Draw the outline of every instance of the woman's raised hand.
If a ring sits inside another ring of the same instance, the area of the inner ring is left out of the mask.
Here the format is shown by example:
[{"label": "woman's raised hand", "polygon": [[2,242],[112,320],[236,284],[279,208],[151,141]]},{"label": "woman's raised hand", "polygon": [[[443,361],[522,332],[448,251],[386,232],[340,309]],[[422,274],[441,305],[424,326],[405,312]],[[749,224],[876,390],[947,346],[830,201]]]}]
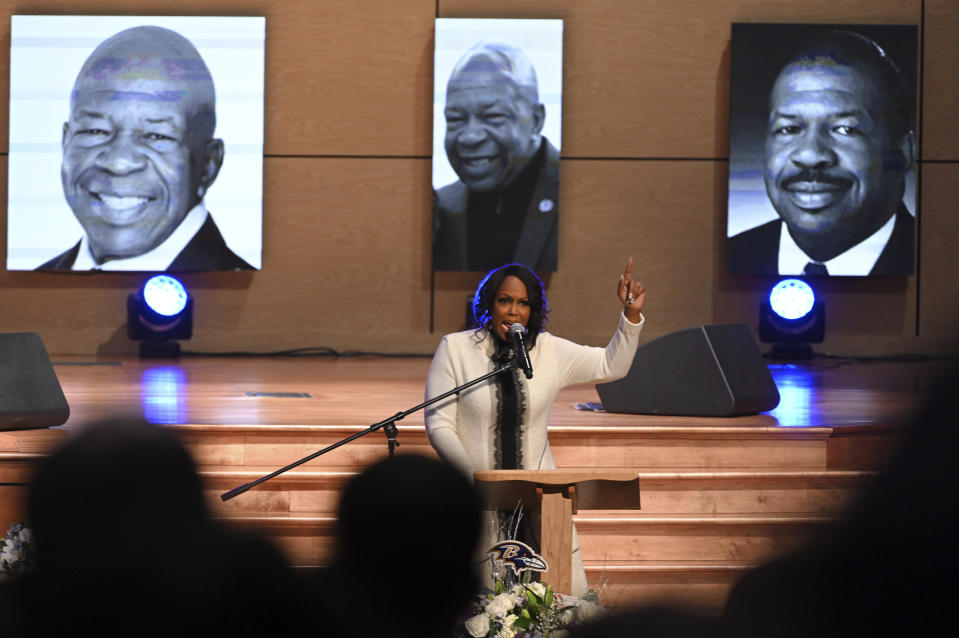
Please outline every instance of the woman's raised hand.
[{"label": "woman's raised hand", "polygon": [[645,302],[646,290],[642,283],[632,279],[632,270],[634,259],[631,257],[627,259],[625,269],[619,280],[618,289],[617,293],[620,300],[624,305],[624,314],[631,322],[636,323],[640,320],[640,314]]}]

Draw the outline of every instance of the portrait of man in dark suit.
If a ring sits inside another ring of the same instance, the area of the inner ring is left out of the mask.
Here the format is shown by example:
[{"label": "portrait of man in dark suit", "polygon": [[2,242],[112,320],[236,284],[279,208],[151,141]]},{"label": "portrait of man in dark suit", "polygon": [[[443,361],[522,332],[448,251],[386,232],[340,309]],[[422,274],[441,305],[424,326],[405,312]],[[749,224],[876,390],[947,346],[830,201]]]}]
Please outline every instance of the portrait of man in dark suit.
[{"label": "portrait of man in dark suit", "polygon": [[540,98],[537,76],[529,57],[519,47],[504,42],[484,41],[473,46],[458,59],[448,79],[443,114],[446,123],[444,142],[446,156],[458,180],[434,190],[433,269],[483,271],[509,262],[521,262],[539,271],[554,271],[557,267],[559,200],[559,151],[543,133],[546,110]]},{"label": "portrait of man in dark suit", "polygon": [[212,76],[196,48],[187,39],[172,30],[154,26],[140,26],[121,31],[100,44],[87,59],[77,77],[71,94],[69,120],[63,124],[61,176],[64,198],[84,231],[83,237],[70,248],[39,266],[39,270],[146,270],[165,271],[242,270],[254,268],[231,250],[204,205],[204,196],[215,182],[224,158],[224,142],[214,136],[216,124],[215,92]]},{"label": "portrait of man in dark suit", "polygon": [[[769,94],[764,139],[762,176],[766,195],[778,218],[738,233],[728,239],[729,271],[739,273],[822,276],[829,275],[853,276],[907,274],[913,270],[914,218],[904,201],[907,177],[915,165],[914,98],[895,62],[879,44],[863,34],[843,29],[823,29],[803,42],[777,73]],[[730,190],[730,222],[735,213],[732,184]]]}]

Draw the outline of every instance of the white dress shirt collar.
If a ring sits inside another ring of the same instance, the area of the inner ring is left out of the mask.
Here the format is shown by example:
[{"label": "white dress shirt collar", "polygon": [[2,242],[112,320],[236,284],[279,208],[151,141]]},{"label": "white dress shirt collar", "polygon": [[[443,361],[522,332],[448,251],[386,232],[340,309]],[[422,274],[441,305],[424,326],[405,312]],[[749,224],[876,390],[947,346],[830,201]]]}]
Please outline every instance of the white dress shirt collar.
[{"label": "white dress shirt collar", "polygon": [[[823,263],[827,268],[829,275],[850,276],[864,276],[870,273],[889,240],[895,225],[896,215],[893,215],[882,227],[870,236],[845,252]],[[809,262],[814,260],[803,252],[801,248],[794,241],[783,221],[781,226],[779,250],[778,270],[781,275],[804,275],[804,269]]]},{"label": "white dress shirt collar", "polygon": [[208,214],[202,201],[189,211],[183,220],[170,236],[155,248],[148,252],[134,257],[110,260],[98,265],[90,252],[88,236],[83,237],[72,270],[133,271],[166,271],[174,260],[194,237],[206,221]]}]

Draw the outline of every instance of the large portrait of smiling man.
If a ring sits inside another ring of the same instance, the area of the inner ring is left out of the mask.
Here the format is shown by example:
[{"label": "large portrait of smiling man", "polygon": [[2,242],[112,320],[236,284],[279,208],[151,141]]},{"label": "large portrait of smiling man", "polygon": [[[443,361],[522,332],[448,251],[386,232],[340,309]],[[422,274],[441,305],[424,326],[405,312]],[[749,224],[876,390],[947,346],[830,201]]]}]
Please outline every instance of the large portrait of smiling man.
[{"label": "large portrait of smiling man", "polygon": [[485,271],[508,262],[520,262],[540,272],[556,271],[558,262],[559,200],[559,166],[562,89],[562,20],[437,19],[434,80],[433,211],[433,270]]},{"label": "large portrait of smiling man", "polygon": [[74,271],[168,271],[249,270],[261,267],[264,18],[33,16],[13,16],[11,31],[11,129],[8,210],[8,269]]},{"label": "large portrait of smiling man", "polygon": [[830,25],[734,24],[732,28],[731,61],[730,157],[727,238],[729,272],[768,275],[843,276],[904,275],[913,272],[916,225],[916,89],[917,27],[897,25]]}]

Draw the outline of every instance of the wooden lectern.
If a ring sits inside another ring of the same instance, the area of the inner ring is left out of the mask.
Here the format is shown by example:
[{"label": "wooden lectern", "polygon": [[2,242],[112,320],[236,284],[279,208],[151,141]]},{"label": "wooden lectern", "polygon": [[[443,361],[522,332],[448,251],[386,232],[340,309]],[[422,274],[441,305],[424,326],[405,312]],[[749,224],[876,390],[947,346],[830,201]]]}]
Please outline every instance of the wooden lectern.
[{"label": "wooden lectern", "polygon": [[483,494],[488,508],[509,511],[513,510],[518,502],[522,502],[525,509],[540,511],[540,538],[542,545],[540,552],[548,564],[548,569],[543,578],[559,593],[570,593],[572,576],[571,550],[572,546],[572,515],[581,509],[640,509],[640,501],[638,474],[634,471],[582,470],[480,470],[474,472],[476,484]]}]

